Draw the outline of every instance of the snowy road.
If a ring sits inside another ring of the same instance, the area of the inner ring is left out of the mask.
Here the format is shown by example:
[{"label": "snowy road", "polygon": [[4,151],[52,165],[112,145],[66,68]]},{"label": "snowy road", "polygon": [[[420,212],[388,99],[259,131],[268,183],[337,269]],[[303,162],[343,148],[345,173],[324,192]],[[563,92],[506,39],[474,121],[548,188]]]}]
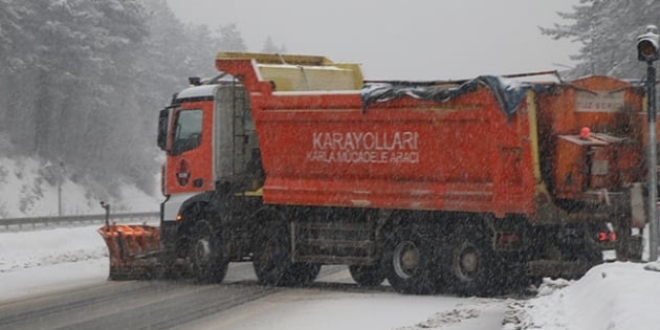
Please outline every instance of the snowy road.
[{"label": "snowy road", "polygon": [[107,282],[108,264],[106,247],[97,231],[99,225],[90,225],[0,233],[0,329],[165,329],[174,327],[180,329],[349,329],[463,329],[500,328],[506,304],[503,300],[431,296],[407,296],[399,294],[386,285],[371,289],[358,288],[345,266],[324,266],[316,282],[305,288],[268,288],[258,285],[251,263],[232,263],[222,285],[197,285],[191,281]]},{"label": "snowy road", "polygon": [[338,266],[324,266],[317,282],[306,288],[267,288],[257,284],[250,263],[232,264],[226,281],[220,285],[197,285],[189,282],[153,281],[106,282],[63,291],[0,303],[0,329],[237,329],[419,329],[426,328],[469,329],[500,329],[507,304],[504,300],[431,296],[403,296],[384,286],[373,289],[360,289],[353,283],[346,268]]},{"label": "snowy road", "polygon": [[660,319],[657,308],[660,303],[660,262],[642,263],[619,262],[603,264],[592,269],[580,281],[549,280],[539,288],[538,296],[527,299],[496,299],[462,298],[451,296],[418,296],[397,294],[387,284],[370,290],[357,287],[345,266],[324,266],[316,282],[305,288],[266,288],[258,285],[250,263],[231,264],[225,282],[219,285],[197,285],[189,281],[107,282],[108,264],[106,247],[96,231],[98,225],[17,232],[0,232],[0,329],[221,329],[284,329],[288,330],[327,329],[385,329],[404,330],[437,329],[471,330],[482,329],[520,330],[657,329]]}]

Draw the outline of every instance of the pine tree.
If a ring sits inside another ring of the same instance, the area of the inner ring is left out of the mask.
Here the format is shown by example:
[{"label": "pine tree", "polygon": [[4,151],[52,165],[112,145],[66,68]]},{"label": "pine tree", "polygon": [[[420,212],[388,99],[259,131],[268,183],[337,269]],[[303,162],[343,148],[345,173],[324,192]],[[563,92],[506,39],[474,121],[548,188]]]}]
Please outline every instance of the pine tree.
[{"label": "pine tree", "polygon": [[247,48],[241,35],[237,28],[237,25],[234,23],[230,23],[219,28],[220,39],[219,42],[219,51],[225,51],[246,52]]},{"label": "pine tree", "polygon": [[263,47],[261,51],[265,53],[282,54],[286,53],[286,46],[283,45],[278,47],[274,42],[271,36],[268,36],[265,41]]},{"label": "pine tree", "polygon": [[217,74],[212,62],[218,51],[246,51],[245,43],[235,24],[222,25],[216,34],[204,26],[181,24],[164,0],[0,0],[0,134],[14,144],[18,153],[38,156],[55,161],[63,160],[71,171],[109,183],[126,177],[148,192],[154,187],[154,173],[158,171],[157,159],[160,153],[155,144],[157,111],[170,101],[171,94],[187,86],[187,77],[195,75],[210,76]]},{"label": "pine tree", "polygon": [[594,74],[612,75],[621,78],[639,78],[644,68],[637,62],[635,45],[637,36],[645,32],[645,25],[650,24],[660,24],[660,2],[651,0],[581,0],[579,5],[573,6],[573,12],[559,12],[559,17],[571,23],[565,24],[556,24],[550,28],[540,28],[542,34],[547,35],[555,39],[569,39],[582,45],[578,54],[572,55],[571,59],[578,61],[577,66],[570,72],[570,76],[575,77]]}]

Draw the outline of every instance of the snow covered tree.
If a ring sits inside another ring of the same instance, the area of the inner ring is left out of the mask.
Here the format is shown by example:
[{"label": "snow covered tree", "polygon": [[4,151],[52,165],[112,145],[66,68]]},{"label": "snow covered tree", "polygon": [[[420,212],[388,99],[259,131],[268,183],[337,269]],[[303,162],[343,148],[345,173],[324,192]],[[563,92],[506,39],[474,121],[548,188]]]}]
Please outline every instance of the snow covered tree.
[{"label": "snow covered tree", "polygon": [[38,96],[35,109],[38,113],[36,127],[37,132],[34,151],[44,157],[63,157],[75,164],[100,168],[110,175],[115,174],[122,164],[118,155],[125,144],[122,139],[127,136],[134,136],[141,131],[133,126],[134,121],[130,101],[133,66],[137,53],[132,49],[141,43],[147,32],[142,23],[141,8],[137,0],[109,1],[69,0],[50,3],[47,9],[47,20],[38,32],[39,44],[44,45],[39,49]]},{"label": "snow covered tree", "polygon": [[235,23],[222,26],[216,35],[204,26],[182,24],[174,15],[165,0],[0,0],[0,133],[16,147],[17,153],[40,156],[54,161],[63,160],[69,169],[105,182],[115,182],[117,178],[127,178],[148,192],[156,186],[153,181],[158,170],[157,158],[159,153],[155,143],[157,113],[170,99],[172,94],[187,85],[187,77],[195,75],[210,76],[216,73],[213,60],[219,50],[245,51],[246,47]]},{"label": "snow covered tree", "polygon": [[265,41],[263,47],[261,51],[265,53],[269,53],[282,54],[286,53],[286,46],[284,45],[278,47],[274,42],[271,36],[268,36]]},{"label": "snow covered tree", "polygon": [[578,62],[577,66],[570,72],[570,76],[575,77],[593,74],[611,75],[622,78],[640,78],[643,73],[644,68],[636,59],[636,37],[645,32],[645,25],[650,24],[660,25],[660,2],[651,0],[581,0],[579,5],[573,6],[573,12],[561,12],[557,14],[570,24],[556,24],[550,28],[540,28],[542,34],[547,35],[555,39],[569,39],[582,45],[578,54],[570,57]]},{"label": "snow covered tree", "polygon": [[21,1],[17,0],[0,0],[0,131],[4,132],[11,142],[18,142],[25,146],[34,144],[36,115],[34,109],[34,101],[36,93],[34,88],[25,88],[25,86],[34,86],[36,79],[35,73],[38,63],[37,51],[38,47],[36,35],[39,27],[43,22],[39,22],[40,9],[36,1],[32,0]]},{"label": "snow covered tree", "polygon": [[[45,1],[39,0],[0,0],[0,35],[3,73],[0,77],[0,127],[24,154],[35,154],[48,159],[63,159],[69,165],[94,174],[107,173],[110,177],[123,171],[120,155],[134,153],[139,156],[139,150],[126,152],[122,139],[128,136],[140,137],[142,129],[134,126],[134,113],[130,103],[135,93],[132,88],[133,64],[139,54],[136,49],[146,36],[142,8],[138,0],[111,0],[107,1],[75,0]],[[147,143],[133,143],[137,146]]]},{"label": "snow covered tree", "polygon": [[25,29],[22,25],[22,11],[18,5],[19,3],[15,0],[0,0],[0,73],[5,74],[24,69],[26,65],[25,56],[20,56],[17,50],[26,46],[21,40],[29,39],[29,29]]},{"label": "snow covered tree", "polygon": [[237,26],[234,22],[220,27],[218,31],[220,35],[219,46],[219,51],[225,51],[246,52],[247,48],[241,35],[237,28]]}]

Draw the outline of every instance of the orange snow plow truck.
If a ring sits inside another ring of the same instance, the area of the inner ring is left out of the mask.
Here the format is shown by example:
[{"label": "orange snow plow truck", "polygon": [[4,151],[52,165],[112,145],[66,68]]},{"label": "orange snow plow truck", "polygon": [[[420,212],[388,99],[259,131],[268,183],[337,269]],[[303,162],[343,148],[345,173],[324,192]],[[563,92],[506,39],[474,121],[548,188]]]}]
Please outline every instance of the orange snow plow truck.
[{"label": "orange snow plow truck", "polygon": [[618,260],[640,259],[641,233],[646,221],[645,151],[647,135],[644,88],[606,76],[592,76],[568,82],[534,83],[496,76],[482,76],[466,81],[365,81],[358,65],[332,62],[324,57],[243,53],[219,53],[215,64],[221,74],[207,81],[190,78],[191,86],[174,95],[171,104],[159,113],[158,145],[166,154],[162,180],[161,227],[112,225],[99,229],[110,249],[110,279],[157,273],[164,276],[178,270],[204,282],[222,282],[230,262],[252,261],[258,281],[266,285],[301,285],[314,280],[323,264],[347,264],[353,279],[361,286],[377,286],[385,280],[400,293],[426,293],[446,291],[467,295],[491,295],[542,277],[581,277],[590,267],[603,262],[603,250],[615,250]]}]

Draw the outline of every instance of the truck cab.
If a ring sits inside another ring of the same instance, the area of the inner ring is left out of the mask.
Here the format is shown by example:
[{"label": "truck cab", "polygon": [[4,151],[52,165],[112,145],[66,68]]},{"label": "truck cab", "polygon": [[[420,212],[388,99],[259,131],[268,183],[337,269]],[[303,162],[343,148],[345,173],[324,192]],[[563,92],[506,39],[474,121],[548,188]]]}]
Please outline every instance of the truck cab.
[{"label": "truck cab", "polygon": [[186,205],[202,200],[208,201],[213,193],[251,194],[258,197],[258,190],[263,180],[257,136],[251,116],[248,98],[241,84],[235,79],[226,75],[222,75],[205,82],[191,78],[191,86],[174,95],[171,104],[159,112],[158,145],[167,155],[162,171],[162,192],[166,199],[161,206],[161,238],[164,248],[171,250],[177,249],[176,244],[179,228],[177,220],[181,220]]}]

